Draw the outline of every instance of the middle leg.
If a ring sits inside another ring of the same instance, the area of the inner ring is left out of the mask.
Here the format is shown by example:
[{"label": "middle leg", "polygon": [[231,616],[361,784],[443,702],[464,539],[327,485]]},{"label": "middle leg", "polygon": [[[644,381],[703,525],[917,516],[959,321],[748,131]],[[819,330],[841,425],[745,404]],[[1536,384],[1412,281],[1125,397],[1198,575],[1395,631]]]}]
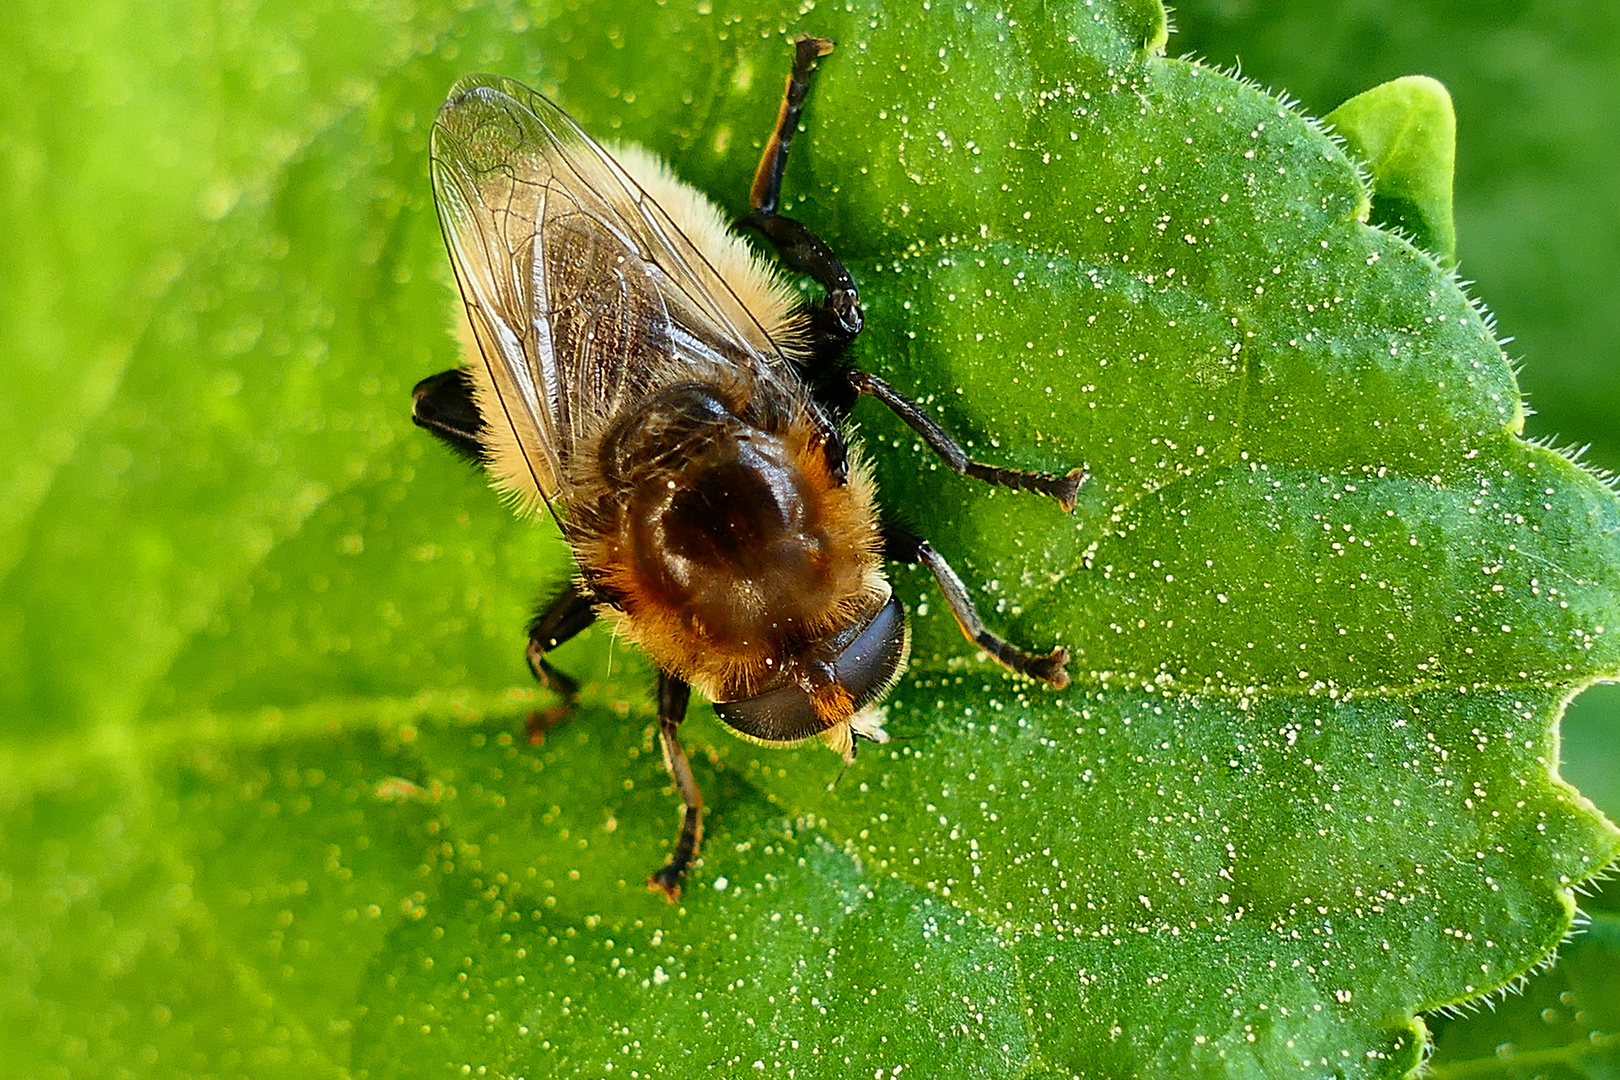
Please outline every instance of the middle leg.
[{"label": "middle leg", "polygon": [[526,659],[535,678],[543,686],[559,694],[564,700],[558,705],[531,713],[526,726],[527,738],[532,745],[542,742],[547,731],[562,721],[577,699],[579,686],[577,680],[554,667],[547,659],[547,654],[588,628],[597,618],[593,599],[571,581],[530,623]]},{"label": "middle leg", "polygon": [[872,396],[886,406],[923,439],[930,449],[958,474],[972,477],[991,484],[1017,490],[1027,490],[1053,497],[1066,512],[1074,511],[1079,486],[1087,478],[1084,467],[1076,468],[1061,476],[989,465],[974,461],[946,430],[920,407],[877,376],[850,368],[848,375],[851,385],[858,393]]}]

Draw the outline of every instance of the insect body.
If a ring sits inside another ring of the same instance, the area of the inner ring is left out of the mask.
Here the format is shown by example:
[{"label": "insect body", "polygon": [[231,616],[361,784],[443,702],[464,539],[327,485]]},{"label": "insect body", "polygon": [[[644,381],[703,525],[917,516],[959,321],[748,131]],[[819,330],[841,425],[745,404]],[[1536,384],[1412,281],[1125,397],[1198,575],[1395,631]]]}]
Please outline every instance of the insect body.
[{"label": "insect body", "polygon": [[658,711],[664,760],[686,807],[676,849],[648,885],[674,900],[701,835],[701,797],[677,737],[691,687],[698,687],[730,728],[763,744],[788,745],[818,736],[850,762],[858,739],[887,741],[876,705],[904,669],[909,639],[905,614],[882,571],[885,559],[924,564],[933,572],[965,634],[1010,669],[1064,687],[1067,650],[1030,655],[983,629],[963,584],[926,541],[882,517],[866,461],[839,426],[860,394],[872,395],[896,412],[956,471],[1002,485],[1047,493],[1071,510],[1082,470],[1058,477],[974,463],[932,419],[878,378],[852,367],[845,354],[863,325],[857,287],[835,255],[802,224],[777,213],[782,175],[816,60],[831,43],[800,38],[782,109],[752,185],[749,225],[768,238],[787,267],[820,283],[825,295],[803,305],[773,269],[758,260],[709,202],[635,147],[610,156],[547,98],[509,79],[475,74],[458,82],[433,126],[432,173],[439,214],[480,356],[470,366],[427,378],[415,388],[414,421],[490,469],[496,484],[531,509],[549,508],[576,556],[580,573],[530,625],[528,660],[538,680],[571,698],[577,687],[546,655],[600,617],[645,651],[659,669]]}]

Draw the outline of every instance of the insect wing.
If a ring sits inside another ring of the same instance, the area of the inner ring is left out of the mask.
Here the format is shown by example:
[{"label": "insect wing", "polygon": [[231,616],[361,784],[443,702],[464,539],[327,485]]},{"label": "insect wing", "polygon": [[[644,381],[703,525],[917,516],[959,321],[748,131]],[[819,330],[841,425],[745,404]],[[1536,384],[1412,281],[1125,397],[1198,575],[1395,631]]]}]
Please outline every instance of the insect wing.
[{"label": "insect wing", "polygon": [[559,492],[572,448],[606,417],[612,417],[688,365],[721,365],[732,375],[751,380],[760,364],[779,364],[781,352],[688,238],[603,149],[547,98],[510,79],[476,74],[458,81],[434,125],[431,154],[434,191],[441,222],[475,335],[507,418],[540,492],[549,499]]}]

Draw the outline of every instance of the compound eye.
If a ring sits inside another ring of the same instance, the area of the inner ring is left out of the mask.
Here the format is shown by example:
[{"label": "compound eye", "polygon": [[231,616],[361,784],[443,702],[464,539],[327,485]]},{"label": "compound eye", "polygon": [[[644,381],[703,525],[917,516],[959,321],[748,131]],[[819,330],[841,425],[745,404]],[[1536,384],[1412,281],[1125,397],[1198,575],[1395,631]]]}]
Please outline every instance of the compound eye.
[{"label": "compound eye", "polygon": [[[893,595],[838,655],[831,665],[836,683],[846,689],[853,702],[852,715],[885,695],[903,670],[909,651],[909,629],[903,608]],[[744,736],[768,744],[791,744],[815,736],[849,717],[824,718],[817,713],[807,691],[791,679],[752,698],[714,704],[715,712],[726,724]]]},{"label": "compound eye", "polygon": [[838,680],[849,692],[853,700],[853,708],[856,713],[885,696],[902,673],[909,654],[910,635],[905,610],[893,594],[867,625],[841,653],[833,665]]}]

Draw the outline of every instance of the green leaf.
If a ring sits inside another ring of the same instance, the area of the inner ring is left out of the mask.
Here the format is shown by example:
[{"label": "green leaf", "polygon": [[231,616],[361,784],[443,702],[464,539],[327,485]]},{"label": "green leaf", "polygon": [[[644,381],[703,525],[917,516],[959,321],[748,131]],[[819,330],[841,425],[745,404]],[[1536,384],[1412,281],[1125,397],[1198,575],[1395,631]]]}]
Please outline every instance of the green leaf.
[{"label": "green leaf", "polygon": [[[1241,55],[1245,73],[1270,85],[1286,86],[1311,108],[1342,100],[1373,82],[1412,70],[1439,75],[1458,102],[1466,137],[1458,162],[1457,215],[1469,240],[1466,271],[1490,302],[1522,365],[1521,379],[1536,408],[1528,432],[1566,444],[1591,444],[1587,459],[1612,470],[1620,465],[1613,415],[1620,406],[1620,369],[1608,361],[1609,343],[1620,329],[1620,305],[1610,293],[1589,286],[1620,271],[1611,235],[1620,216],[1620,156],[1609,134],[1608,118],[1620,104],[1611,74],[1619,58],[1620,10],[1586,11],[1578,34],[1570,33],[1570,13],[1549,7],[1528,8],[1513,20],[1466,0],[1442,0],[1417,8],[1390,2],[1353,8],[1323,0],[1243,9],[1207,0],[1178,5],[1179,45],[1222,62]],[[1613,818],[1620,812],[1620,686],[1592,686],[1572,702],[1561,723],[1560,773]],[[1489,1030],[1496,1013],[1492,1010],[1441,1020],[1443,1041],[1476,1024]],[[1612,888],[1581,901],[1588,910],[1612,910],[1619,899]],[[1316,46],[1303,52],[1297,42],[1307,34]]]},{"label": "green leaf", "polygon": [[1372,177],[1371,223],[1403,232],[1418,246],[1448,265],[1456,262],[1456,238],[1452,210],[1452,178],[1455,166],[1456,122],[1451,99],[1444,86],[1433,78],[1410,76],[1383,83],[1345,102],[1323,118],[1343,136],[1352,154],[1367,165]]},{"label": "green leaf", "polygon": [[1453,1077],[1487,1078],[1550,1077],[1587,1078],[1610,1077],[1620,1072],[1620,1005],[1614,993],[1614,973],[1620,969],[1620,916],[1601,914],[1565,948],[1554,971],[1532,978],[1521,993],[1508,997],[1488,1013],[1449,1026],[1439,1038],[1429,1074],[1444,1080]]},{"label": "green leaf", "polygon": [[[1593,678],[1615,675],[1620,505],[1590,473],[1522,439],[1520,396],[1493,332],[1443,268],[1404,240],[1357,220],[1369,196],[1352,161],[1315,124],[1239,81],[1159,54],[1165,15],[1156,4],[811,10],[741,2],[698,7],[588,3],[447,17],[407,5],[333,11],[287,2],[214,36],[202,7],[146,18],[92,6],[65,42],[33,8],[2,30],[10,147],[1,195],[24,241],[0,316],[19,459],[0,474],[0,717],[0,967],[0,1030],[19,1074],[284,1076],[820,1074],[966,1076],[1402,1075],[1423,1053],[1415,1010],[1479,999],[1538,964],[1569,927],[1573,890],[1620,850],[1616,830],[1553,774],[1562,701]],[[1061,695],[1010,680],[968,648],[920,574],[895,573],[918,624],[914,663],[889,712],[897,741],[844,774],[825,752],[772,753],[729,739],[701,708],[686,727],[711,812],[703,859],[676,909],[641,890],[678,817],[651,736],[647,667],[594,631],[558,659],[590,684],[578,715],[537,749],[515,736],[534,703],[520,649],[528,603],[567,568],[551,529],[511,519],[478,479],[407,424],[409,385],[453,363],[445,257],[426,192],[425,124],[454,76],[487,68],[535,81],[604,138],[643,140],[737,211],[787,65],[786,33],[831,35],[787,181],[794,209],[847,258],[870,304],[860,359],[926,403],[981,456],[1028,468],[1091,467],[1078,513],[953,478],[881,409],[857,412],[889,502],[954,561],[996,627],[1030,645],[1069,644],[1076,684]]]},{"label": "green leaf", "polygon": [[1613,279],[1620,261],[1612,238],[1620,232],[1620,140],[1613,139],[1611,119],[1620,109],[1620,83],[1612,75],[1620,61],[1620,6],[1528,4],[1511,8],[1465,0],[1432,0],[1419,6],[1395,0],[1290,0],[1286,1],[1185,0],[1176,5],[1176,50],[1189,50],[1225,66],[1240,60],[1244,75],[1302,100],[1304,110],[1321,115],[1377,83],[1420,72],[1441,80],[1456,101],[1461,133],[1456,176],[1456,219],[1464,240],[1462,270],[1493,311],[1519,365],[1521,385],[1535,408],[1527,432],[1566,445],[1590,445],[1590,462],[1620,472],[1620,426],[1613,422],[1620,396],[1620,365],[1611,362],[1613,343],[1620,334],[1620,290],[1592,286]]}]

